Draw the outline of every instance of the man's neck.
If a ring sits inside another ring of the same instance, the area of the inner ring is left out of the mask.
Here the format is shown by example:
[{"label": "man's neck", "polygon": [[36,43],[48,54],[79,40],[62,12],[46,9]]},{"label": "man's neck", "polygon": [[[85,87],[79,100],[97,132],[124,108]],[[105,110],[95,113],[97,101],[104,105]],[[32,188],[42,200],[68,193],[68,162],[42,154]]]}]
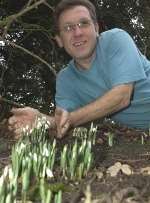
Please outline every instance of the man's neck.
[{"label": "man's neck", "polygon": [[83,62],[79,61],[75,61],[75,64],[77,68],[84,70],[88,70],[90,68],[91,62],[84,62],[86,61]]},{"label": "man's neck", "polygon": [[86,70],[90,69],[92,63],[94,58],[95,58],[95,52],[89,59],[89,57],[86,59],[81,60],[83,59],[80,60],[74,60],[74,62],[77,68],[84,70]]}]

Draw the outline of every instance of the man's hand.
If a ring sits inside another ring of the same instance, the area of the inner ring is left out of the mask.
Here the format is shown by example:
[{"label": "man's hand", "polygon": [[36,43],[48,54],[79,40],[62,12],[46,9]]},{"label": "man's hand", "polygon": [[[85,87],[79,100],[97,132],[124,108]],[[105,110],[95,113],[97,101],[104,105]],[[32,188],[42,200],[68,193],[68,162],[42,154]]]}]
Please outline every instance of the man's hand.
[{"label": "man's hand", "polygon": [[65,135],[71,124],[70,121],[70,113],[63,109],[57,107],[55,113],[55,120],[57,128],[57,137],[60,138],[61,138]]},{"label": "man's hand", "polygon": [[11,113],[14,115],[10,117],[8,121],[9,129],[10,131],[14,132],[15,136],[15,137],[19,137],[22,131],[22,129],[28,125],[30,129],[34,127],[34,125],[36,118],[40,113],[37,109],[32,108],[28,107],[23,107],[25,108],[13,108],[11,111]]}]

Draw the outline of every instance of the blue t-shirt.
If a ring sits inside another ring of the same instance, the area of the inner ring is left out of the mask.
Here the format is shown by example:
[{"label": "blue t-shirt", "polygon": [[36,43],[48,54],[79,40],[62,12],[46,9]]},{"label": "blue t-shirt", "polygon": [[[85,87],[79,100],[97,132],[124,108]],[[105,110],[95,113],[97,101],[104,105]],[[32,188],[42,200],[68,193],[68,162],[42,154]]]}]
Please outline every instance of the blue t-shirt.
[{"label": "blue t-shirt", "polygon": [[88,70],[83,70],[76,68],[73,60],[69,63],[67,67],[60,72],[57,77],[56,88],[56,94],[55,98],[56,102],[56,105],[70,112],[84,106],[100,97],[117,85],[132,83],[134,82],[134,91],[131,100],[131,104],[126,108],[112,115],[112,118],[117,121],[130,127],[143,128],[149,128],[150,124],[150,61],[143,55],[141,53],[128,33],[120,29],[113,29],[102,33],[100,35],[97,42],[95,58],[93,60],[91,66]]}]

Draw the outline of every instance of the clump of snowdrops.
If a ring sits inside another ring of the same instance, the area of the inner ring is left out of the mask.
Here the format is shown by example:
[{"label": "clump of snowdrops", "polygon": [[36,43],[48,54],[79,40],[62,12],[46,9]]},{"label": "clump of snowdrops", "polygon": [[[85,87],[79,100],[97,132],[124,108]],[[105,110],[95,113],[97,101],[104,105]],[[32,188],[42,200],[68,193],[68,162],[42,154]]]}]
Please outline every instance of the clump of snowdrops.
[{"label": "clump of snowdrops", "polygon": [[87,175],[87,174],[91,167],[94,160],[93,154],[92,151],[92,145],[95,145],[95,141],[97,129],[96,127],[95,129],[92,122],[89,132],[86,128],[78,128],[74,129],[73,136],[76,137],[76,138],[72,146],[68,146],[67,143],[63,148],[63,149],[61,153],[60,167],[62,171],[63,177],[68,177],[72,180],[80,180]]},{"label": "clump of snowdrops", "polygon": [[[20,200],[24,203],[31,198],[29,194],[31,192],[32,188],[36,188],[38,192],[38,201],[45,203],[62,203],[62,188],[58,187],[54,192],[51,186],[49,180],[54,180],[55,168],[59,167],[62,172],[64,178],[75,180],[80,179],[86,176],[92,165],[93,161],[92,147],[95,143],[96,129],[91,124],[91,129],[85,133],[82,132],[75,129],[74,136],[81,138],[79,142],[77,137],[72,145],[65,145],[60,153],[57,154],[57,143],[55,138],[51,144],[47,138],[47,130],[51,124],[43,117],[36,119],[36,123],[35,127],[31,130],[27,125],[22,131],[22,138],[14,145],[12,149],[11,160],[11,164],[8,166],[6,166],[0,178],[0,203],[14,203]],[[60,164],[56,163],[56,156],[59,155]]]}]

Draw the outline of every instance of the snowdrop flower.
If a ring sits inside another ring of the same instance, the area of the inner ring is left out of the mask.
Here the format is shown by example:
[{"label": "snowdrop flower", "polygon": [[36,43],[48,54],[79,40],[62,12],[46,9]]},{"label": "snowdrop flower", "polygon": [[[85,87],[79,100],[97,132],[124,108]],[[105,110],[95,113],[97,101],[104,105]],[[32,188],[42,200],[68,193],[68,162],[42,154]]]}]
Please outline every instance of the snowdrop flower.
[{"label": "snowdrop flower", "polygon": [[46,124],[47,122],[47,125],[51,126],[49,125],[51,125],[50,121],[47,120]]},{"label": "snowdrop flower", "polygon": [[29,157],[31,157],[32,159],[33,155],[30,151],[29,153]]},{"label": "snowdrop flower", "polygon": [[25,133],[27,133],[29,130],[29,125],[26,125],[23,129],[22,127],[22,132]]},{"label": "snowdrop flower", "polygon": [[25,162],[27,163],[31,160],[30,159],[27,155],[25,158]]},{"label": "snowdrop flower", "polygon": [[25,147],[27,146],[23,143],[21,143],[20,146],[20,150],[27,148]]},{"label": "snowdrop flower", "polygon": [[44,129],[48,129],[50,126],[50,122],[48,121],[46,122],[44,127],[46,128]]},{"label": "snowdrop flower", "polygon": [[46,129],[48,129],[50,125],[50,123],[47,119],[47,118],[43,116],[42,118],[38,118],[38,123],[41,123],[37,125],[39,125],[39,127],[45,126],[43,127]]},{"label": "snowdrop flower", "polygon": [[30,129],[29,134],[32,134],[33,130],[33,129],[34,128]]},{"label": "snowdrop flower", "polygon": [[5,177],[4,179],[4,175],[3,174],[0,178],[0,191],[3,186]]},{"label": "snowdrop flower", "polygon": [[52,172],[49,168],[46,168],[46,174],[48,178],[53,178],[54,176]]},{"label": "snowdrop flower", "polygon": [[48,157],[49,157],[49,152],[47,148],[45,147],[43,147],[43,151],[42,155]]},{"label": "snowdrop flower", "polygon": [[3,174],[4,175],[4,179],[8,174],[9,166],[5,166]]},{"label": "snowdrop flower", "polygon": [[26,133],[26,129],[24,128],[22,128],[22,132],[25,133]]},{"label": "snowdrop flower", "polygon": [[20,154],[22,150],[26,148],[26,145],[23,143],[19,144],[21,145],[17,145],[16,150],[17,153]]},{"label": "snowdrop flower", "polygon": [[13,180],[14,176],[14,174],[11,166],[8,170],[8,172],[9,180]]},{"label": "snowdrop flower", "polygon": [[73,137],[75,137],[77,132],[77,128],[76,127],[73,131]]},{"label": "snowdrop flower", "polygon": [[97,127],[93,127],[92,130],[92,132],[97,132]]},{"label": "snowdrop flower", "polygon": [[39,129],[43,126],[42,125],[41,121],[38,121],[36,127],[38,129]]},{"label": "snowdrop flower", "polygon": [[33,155],[33,159],[36,163],[38,161],[37,154],[35,152]]}]

